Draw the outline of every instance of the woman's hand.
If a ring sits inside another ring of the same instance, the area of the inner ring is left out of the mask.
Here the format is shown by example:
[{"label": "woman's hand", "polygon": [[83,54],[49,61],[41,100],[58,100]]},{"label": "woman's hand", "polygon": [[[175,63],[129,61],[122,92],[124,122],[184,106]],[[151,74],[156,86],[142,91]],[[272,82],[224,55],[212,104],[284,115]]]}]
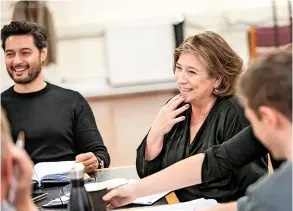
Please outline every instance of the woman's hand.
[{"label": "woman's hand", "polygon": [[164,135],[170,131],[174,125],[181,121],[185,120],[185,116],[176,117],[180,114],[189,108],[188,104],[181,107],[177,109],[178,106],[183,102],[185,98],[184,95],[179,94],[172,98],[165,106],[161,108],[159,113],[148,135],[147,140],[145,154],[145,159],[148,160],[152,160],[159,155],[159,154],[162,150],[163,147]]},{"label": "woman's hand", "polygon": [[159,114],[158,114],[154,123],[151,129],[150,134],[156,138],[161,137],[168,133],[172,128],[177,123],[185,120],[185,116],[175,117],[177,116],[189,108],[189,104],[187,104],[177,109],[176,108],[185,100],[185,96],[181,94],[179,94],[172,98],[166,105],[161,108]]}]

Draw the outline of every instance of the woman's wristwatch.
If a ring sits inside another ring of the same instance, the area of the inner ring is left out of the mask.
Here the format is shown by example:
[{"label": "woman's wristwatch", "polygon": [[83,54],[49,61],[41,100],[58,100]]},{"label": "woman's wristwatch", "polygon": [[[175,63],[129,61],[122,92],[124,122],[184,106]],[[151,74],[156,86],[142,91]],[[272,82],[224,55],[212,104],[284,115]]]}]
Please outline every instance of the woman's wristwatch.
[{"label": "woman's wristwatch", "polygon": [[96,156],[96,157],[98,161],[99,165],[98,169],[103,169],[104,167],[104,161],[100,158]]}]

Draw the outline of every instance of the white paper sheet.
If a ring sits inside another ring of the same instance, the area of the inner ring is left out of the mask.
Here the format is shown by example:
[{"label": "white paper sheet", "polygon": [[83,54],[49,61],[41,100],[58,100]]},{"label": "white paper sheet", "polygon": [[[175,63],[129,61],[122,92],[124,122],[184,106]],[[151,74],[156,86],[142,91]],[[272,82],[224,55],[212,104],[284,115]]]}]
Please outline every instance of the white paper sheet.
[{"label": "white paper sheet", "polygon": [[199,199],[191,201],[182,203],[181,203],[169,205],[163,205],[147,207],[146,209],[146,207],[135,209],[132,210],[139,211],[171,211],[176,210],[195,211],[198,209],[206,208],[212,206],[214,206],[218,204],[216,200],[210,199]]}]

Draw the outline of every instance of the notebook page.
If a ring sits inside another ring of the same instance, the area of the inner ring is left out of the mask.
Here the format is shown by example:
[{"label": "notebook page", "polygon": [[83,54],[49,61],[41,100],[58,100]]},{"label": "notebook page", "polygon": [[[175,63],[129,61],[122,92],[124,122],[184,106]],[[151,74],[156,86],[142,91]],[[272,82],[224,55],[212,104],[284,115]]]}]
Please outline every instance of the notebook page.
[{"label": "notebook page", "polygon": [[152,207],[146,208],[140,208],[134,210],[139,211],[176,211],[180,210],[189,211],[193,211],[197,209],[201,209],[206,208],[217,205],[218,204],[216,200],[212,199],[205,199],[201,198],[203,199],[192,200],[192,201],[175,204],[167,205],[160,205]]},{"label": "notebook page", "polygon": [[36,175],[34,171],[33,173],[32,180],[35,181],[37,181],[39,183],[38,177]]},{"label": "notebook page", "polygon": [[70,169],[74,166],[76,162],[74,161],[62,161],[58,162],[42,162],[35,165],[34,170],[38,179],[41,181],[44,176],[51,174],[61,174],[68,173]]}]

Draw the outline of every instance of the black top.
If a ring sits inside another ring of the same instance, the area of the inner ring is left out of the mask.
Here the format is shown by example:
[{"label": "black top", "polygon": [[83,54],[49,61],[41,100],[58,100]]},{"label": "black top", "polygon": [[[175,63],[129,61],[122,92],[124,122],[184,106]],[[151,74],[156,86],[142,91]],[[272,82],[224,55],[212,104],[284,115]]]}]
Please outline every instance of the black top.
[{"label": "black top", "polygon": [[[191,107],[182,114],[187,119],[175,125],[170,132],[165,135],[163,148],[161,152],[157,157],[150,161],[145,160],[145,151],[147,136],[146,136],[137,150],[137,157],[136,164],[139,177],[145,177],[161,170],[179,161],[196,154],[202,153],[210,147],[216,145],[220,144],[228,140],[249,124],[244,115],[243,109],[239,105],[235,97],[226,97],[222,98],[218,98],[215,104],[209,113],[206,119],[197,133],[192,143],[190,145],[190,124],[192,111]],[[189,187],[175,191],[176,194],[180,201],[187,201],[199,198],[211,198],[215,199],[219,202],[225,202],[235,200],[244,195],[247,186],[254,182],[267,172],[267,166],[265,160],[260,160],[248,165],[237,171],[233,171],[228,175],[202,184]]]},{"label": "black top", "polygon": [[20,131],[25,131],[25,148],[28,153],[35,164],[41,162],[75,160],[76,155],[81,153],[92,152],[104,161],[105,168],[110,165],[110,157],[104,144],[101,136],[97,128],[93,113],[85,98],[77,92],[63,88],[47,83],[46,87],[40,91],[29,93],[16,93],[12,86],[1,94],[1,101],[2,107],[6,110],[8,119],[10,121],[13,140],[16,141],[18,135]]},{"label": "black top", "polygon": [[[268,153],[267,149],[260,143],[254,135],[251,126],[248,126],[240,132],[235,136],[228,141],[218,146],[214,146],[205,151],[205,158],[203,162],[202,171],[202,182],[207,182],[226,175],[230,174],[232,170],[238,169],[251,162],[263,156]],[[274,168],[277,168],[281,165],[282,161],[274,160],[271,156],[271,161]]]}]

